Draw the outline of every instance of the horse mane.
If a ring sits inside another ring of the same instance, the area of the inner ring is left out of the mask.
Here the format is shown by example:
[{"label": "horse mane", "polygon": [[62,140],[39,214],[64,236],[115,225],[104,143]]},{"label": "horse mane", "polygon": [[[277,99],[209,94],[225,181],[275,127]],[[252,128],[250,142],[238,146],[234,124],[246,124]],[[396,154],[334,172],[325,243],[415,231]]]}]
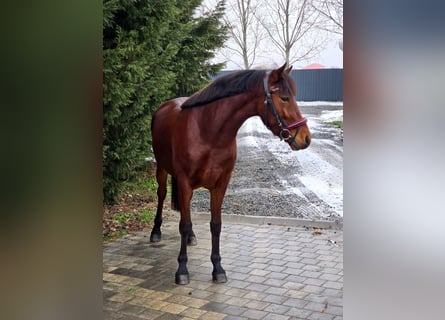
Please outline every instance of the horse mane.
[{"label": "horse mane", "polygon": [[186,109],[205,105],[220,99],[237,95],[249,91],[261,83],[266,70],[241,70],[218,78],[201,90],[192,95],[191,97],[182,104],[181,108]]}]

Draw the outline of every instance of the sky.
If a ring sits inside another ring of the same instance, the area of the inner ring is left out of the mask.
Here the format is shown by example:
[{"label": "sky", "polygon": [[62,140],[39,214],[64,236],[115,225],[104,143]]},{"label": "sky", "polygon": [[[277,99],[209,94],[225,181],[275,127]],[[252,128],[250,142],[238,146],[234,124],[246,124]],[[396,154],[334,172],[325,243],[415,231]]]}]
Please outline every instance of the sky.
[{"label": "sky", "polygon": [[319,63],[327,67],[343,68],[343,52],[339,47],[339,41],[333,41],[331,42],[330,42],[326,49],[321,53],[318,59],[314,59],[313,63]]},{"label": "sky", "polygon": [[[315,57],[309,61],[294,63],[294,68],[301,68],[307,65],[314,63],[318,63],[325,66],[329,68],[343,68],[343,52],[339,46],[339,40],[332,40],[327,44],[325,49],[316,57]],[[257,65],[266,65],[269,67],[273,67],[281,65],[283,61],[282,57],[278,55],[269,57],[268,59],[258,59]],[[237,65],[230,61],[227,61],[225,69],[229,70],[240,69]],[[217,54],[215,61],[219,62],[227,60],[221,55]],[[238,57],[239,61],[242,60]]]},{"label": "sky", "polygon": [[[325,32],[321,37],[321,41],[325,41],[325,48],[321,51],[319,55],[310,60],[293,63],[294,69],[301,68],[313,63],[317,63],[325,66],[328,68],[343,68],[343,52],[339,47],[339,40],[343,38],[336,34]],[[261,46],[258,49],[255,62],[252,68],[274,68],[280,66],[284,63],[283,57],[278,53],[273,53],[274,50],[269,45],[268,52],[261,52]],[[220,53],[217,53],[214,62],[226,62],[226,67],[223,69],[230,70],[234,70],[239,69],[243,65],[241,57],[234,55],[230,59],[236,59],[236,64],[232,61],[227,61],[227,57]],[[204,0],[203,7],[208,8],[214,7],[217,0]],[[230,16],[232,15],[230,9],[226,9],[226,14]],[[309,37],[315,35],[314,33],[310,33]],[[228,51],[226,49],[226,56]],[[310,38],[306,39],[310,41]]]}]

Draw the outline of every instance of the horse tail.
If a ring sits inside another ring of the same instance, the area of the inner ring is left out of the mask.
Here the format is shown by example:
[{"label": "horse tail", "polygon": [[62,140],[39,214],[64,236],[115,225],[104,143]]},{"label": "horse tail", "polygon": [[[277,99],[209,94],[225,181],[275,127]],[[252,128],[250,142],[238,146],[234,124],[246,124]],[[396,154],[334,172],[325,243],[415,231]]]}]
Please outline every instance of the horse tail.
[{"label": "horse tail", "polygon": [[179,211],[179,207],[178,190],[178,182],[176,178],[172,176],[171,179],[172,192],[171,193],[171,206],[172,210]]}]

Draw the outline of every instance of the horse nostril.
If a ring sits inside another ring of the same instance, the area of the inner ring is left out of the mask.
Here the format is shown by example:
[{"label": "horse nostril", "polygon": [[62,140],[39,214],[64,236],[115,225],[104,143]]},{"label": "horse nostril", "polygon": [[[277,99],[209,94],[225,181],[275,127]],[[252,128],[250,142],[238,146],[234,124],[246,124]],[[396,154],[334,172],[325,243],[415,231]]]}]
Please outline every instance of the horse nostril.
[{"label": "horse nostril", "polygon": [[305,137],[306,146],[309,146],[311,141],[311,138],[308,136]]}]

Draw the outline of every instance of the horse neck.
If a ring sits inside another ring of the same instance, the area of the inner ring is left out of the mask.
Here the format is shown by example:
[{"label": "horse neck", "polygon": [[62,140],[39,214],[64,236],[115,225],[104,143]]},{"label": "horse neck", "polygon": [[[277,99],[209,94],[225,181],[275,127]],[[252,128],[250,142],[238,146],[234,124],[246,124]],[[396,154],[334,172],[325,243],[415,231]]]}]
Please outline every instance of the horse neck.
[{"label": "horse neck", "polygon": [[249,118],[253,116],[260,115],[258,105],[263,103],[257,98],[262,96],[257,93],[253,94],[251,93],[247,94],[247,93],[224,99],[220,104],[220,105],[213,109],[218,115],[213,117],[212,126],[215,130],[214,130],[219,139],[234,140],[241,125]]}]

